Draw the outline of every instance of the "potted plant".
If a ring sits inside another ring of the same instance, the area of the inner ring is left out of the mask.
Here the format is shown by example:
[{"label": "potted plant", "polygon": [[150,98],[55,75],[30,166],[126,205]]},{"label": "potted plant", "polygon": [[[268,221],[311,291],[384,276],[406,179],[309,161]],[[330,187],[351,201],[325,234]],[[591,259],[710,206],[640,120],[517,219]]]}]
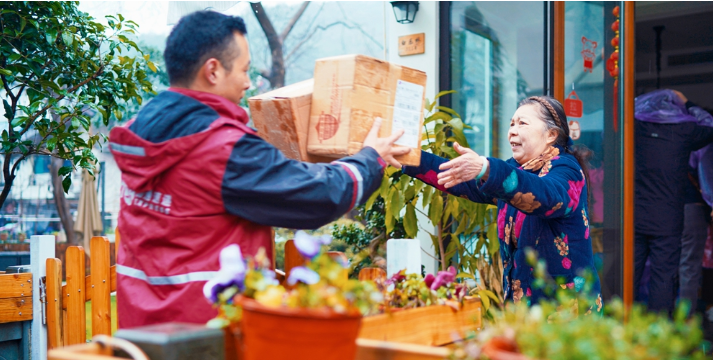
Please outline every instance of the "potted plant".
[{"label": "potted plant", "polygon": [[[615,299],[604,305],[600,296],[589,296],[590,277],[585,273],[581,274],[585,282],[574,285],[582,291],[573,291],[559,279],[553,279],[546,274],[544,261],[540,260],[533,266],[536,279],[541,289],[557,289],[549,291],[549,298],[529,307],[524,300],[517,304],[509,303],[502,309],[494,311],[492,321],[471,340],[461,343],[452,355],[452,359],[526,360],[531,359],[554,360],[625,359],[634,360],[675,359],[707,359],[704,349],[711,346],[704,341],[699,318],[687,318],[687,305],[680,305],[672,316],[648,312],[639,303],[627,309],[621,300]],[[529,252],[528,258],[535,257],[534,252]]]},{"label": "potted plant", "polygon": [[385,313],[364,317],[358,338],[375,340],[401,342],[421,345],[438,346],[448,344],[472,331],[479,330],[483,310],[479,299],[467,296],[469,290],[465,282],[456,282],[456,268],[451,266],[447,271],[439,271],[436,275],[428,274],[425,278],[418,274],[408,274],[403,270],[395,274],[384,283],[391,289],[385,292],[384,309]]},{"label": "potted plant", "polygon": [[231,328],[237,332],[239,341],[236,347],[240,359],[335,359],[354,358],[356,351],[356,340],[363,315],[375,311],[384,298],[374,283],[348,279],[344,278],[345,264],[329,256],[321,248],[332,240],[329,236],[313,237],[299,230],[295,235],[295,245],[306,261],[305,265],[292,269],[287,280],[287,287],[280,285],[276,280],[269,260],[263,251],[244,261],[237,244],[224,248],[220,255],[221,268],[216,277],[204,286],[204,295],[219,307],[219,315],[207,324],[212,327]]}]

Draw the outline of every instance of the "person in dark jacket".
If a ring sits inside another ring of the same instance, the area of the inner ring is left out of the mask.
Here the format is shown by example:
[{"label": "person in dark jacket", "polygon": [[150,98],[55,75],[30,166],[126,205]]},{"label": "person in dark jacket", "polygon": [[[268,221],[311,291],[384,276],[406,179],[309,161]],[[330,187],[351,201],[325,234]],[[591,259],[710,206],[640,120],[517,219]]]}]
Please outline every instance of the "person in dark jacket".
[{"label": "person in dark jacket", "polygon": [[684,222],[684,204],[686,185],[689,181],[688,176],[688,165],[691,152],[699,149],[713,142],[713,124],[708,124],[709,120],[695,114],[701,114],[699,108],[689,101],[679,92],[668,90],[659,90],[637,97],[635,105],[635,141],[636,145],[635,160],[635,290],[639,289],[647,258],[650,262],[651,277],[648,286],[648,306],[653,311],[673,311],[678,284],[678,272],[681,250],[681,239]]},{"label": "person in dark jacket", "polygon": [[262,247],[270,258],[274,252],[270,227],[316,228],[332,221],[364,202],[380,185],[386,161],[410,149],[391,147],[403,131],[381,140],[376,137],[382,120],[376,119],[361,151],[354,155],[329,164],[311,164],[288,159],[246,125],[248,121],[247,113],[237,105],[250,85],[248,74],[250,57],[243,19],[203,10],[182,18],[169,35],[164,55],[171,87],[144,106],[128,126],[112,129],[110,136],[110,148],[122,173],[122,198],[118,224],[121,239],[118,251],[117,280],[119,327],[125,328],[171,321],[203,323],[216,316],[217,312],[203,296],[202,287],[219,270],[219,251],[231,244],[238,244],[244,254],[253,255]]},{"label": "person in dark jacket", "polygon": [[[526,260],[527,249],[534,249],[546,262],[548,274],[562,281],[561,286],[577,292],[589,291],[594,300],[589,311],[600,313],[603,307],[600,282],[594,264],[589,223],[586,171],[588,150],[574,146],[562,104],[554,98],[534,96],[522,101],[511,120],[508,136],[514,156],[507,160],[480,156],[472,150],[455,143],[454,148],[461,156],[450,160],[422,151],[420,166],[402,166],[397,162],[389,162],[393,167],[401,168],[404,174],[417,178],[442,191],[480,203],[496,204],[498,209],[497,224],[503,268],[503,286],[505,298],[516,303],[522,301],[532,306],[547,295],[547,290],[536,286],[532,265]],[[586,286],[585,276],[587,272],[592,276],[592,283]]]}]

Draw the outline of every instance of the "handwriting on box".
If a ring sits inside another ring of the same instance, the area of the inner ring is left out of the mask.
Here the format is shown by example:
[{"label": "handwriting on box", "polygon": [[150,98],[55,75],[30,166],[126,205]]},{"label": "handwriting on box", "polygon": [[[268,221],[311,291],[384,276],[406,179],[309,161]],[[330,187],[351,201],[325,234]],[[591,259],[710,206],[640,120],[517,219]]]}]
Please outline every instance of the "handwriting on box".
[{"label": "handwriting on box", "polygon": [[420,143],[419,134],[421,109],[424,86],[401,80],[398,80],[395,96],[393,118],[392,133],[404,128],[404,133],[402,137],[397,140],[394,144],[406,146],[413,148],[418,148]]}]

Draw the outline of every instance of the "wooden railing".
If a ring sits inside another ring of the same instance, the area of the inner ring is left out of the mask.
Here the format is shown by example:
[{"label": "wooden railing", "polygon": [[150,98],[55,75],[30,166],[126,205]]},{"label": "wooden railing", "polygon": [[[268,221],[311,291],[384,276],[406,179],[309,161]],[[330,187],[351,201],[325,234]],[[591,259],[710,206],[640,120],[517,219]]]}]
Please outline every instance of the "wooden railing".
[{"label": "wooden railing", "polygon": [[32,299],[32,273],[26,273],[6,274],[0,271],[0,323],[14,322],[32,320],[33,316]]},{"label": "wooden railing", "polygon": [[72,246],[67,249],[65,257],[67,264],[66,285],[62,286],[62,262],[56,258],[47,259],[46,264],[48,344],[49,349],[86,342],[86,302],[91,300],[91,313],[92,335],[102,334],[111,336],[111,293],[116,291],[116,266],[111,266],[110,243],[106,237],[93,237],[90,242],[91,258],[91,275],[85,276],[85,253],[82,246]]}]

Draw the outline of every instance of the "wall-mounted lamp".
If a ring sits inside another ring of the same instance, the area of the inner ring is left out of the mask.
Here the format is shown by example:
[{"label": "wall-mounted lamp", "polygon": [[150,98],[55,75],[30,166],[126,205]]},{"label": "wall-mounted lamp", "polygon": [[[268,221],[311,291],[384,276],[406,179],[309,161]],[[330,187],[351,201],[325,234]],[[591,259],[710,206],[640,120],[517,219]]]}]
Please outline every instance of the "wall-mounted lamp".
[{"label": "wall-mounted lamp", "polygon": [[392,1],[391,4],[393,8],[394,14],[397,22],[402,24],[413,23],[416,14],[419,8],[419,1]]}]

